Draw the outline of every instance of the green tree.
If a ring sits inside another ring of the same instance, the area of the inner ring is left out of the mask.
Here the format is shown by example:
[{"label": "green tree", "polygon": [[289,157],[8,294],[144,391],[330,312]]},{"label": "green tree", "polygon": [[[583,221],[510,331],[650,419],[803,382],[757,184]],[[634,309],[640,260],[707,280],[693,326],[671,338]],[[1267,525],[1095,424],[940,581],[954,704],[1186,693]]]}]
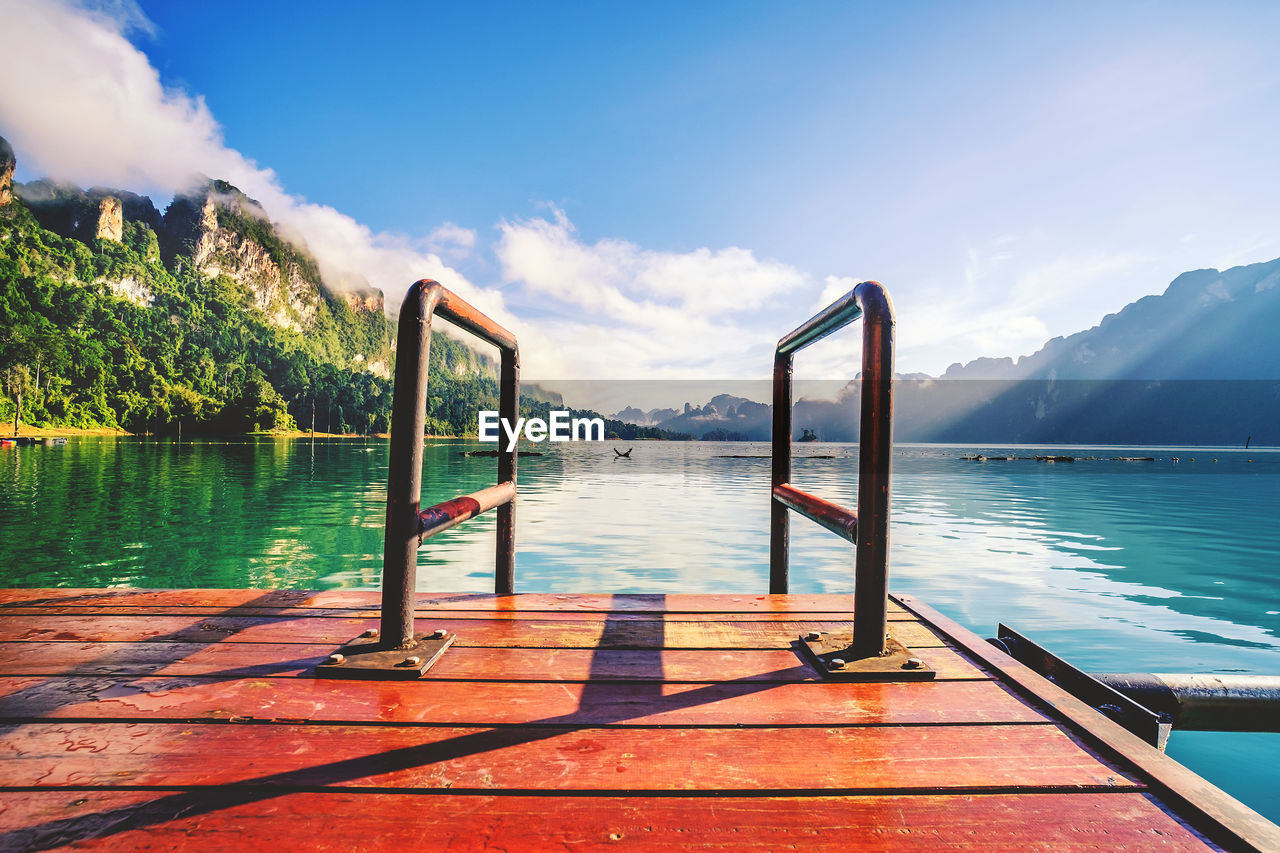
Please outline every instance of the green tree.
[{"label": "green tree", "polygon": [[18,437],[23,410],[23,397],[31,391],[31,375],[26,365],[19,364],[10,366],[6,372],[5,377],[6,390],[14,401],[14,436]]},{"label": "green tree", "polygon": [[193,389],[183,385],[171,387],[169,395],[169,409],[171,417],[176,421],[178,435],[180,439],[183,420],[198,421],[203,415],[209,401]]}]

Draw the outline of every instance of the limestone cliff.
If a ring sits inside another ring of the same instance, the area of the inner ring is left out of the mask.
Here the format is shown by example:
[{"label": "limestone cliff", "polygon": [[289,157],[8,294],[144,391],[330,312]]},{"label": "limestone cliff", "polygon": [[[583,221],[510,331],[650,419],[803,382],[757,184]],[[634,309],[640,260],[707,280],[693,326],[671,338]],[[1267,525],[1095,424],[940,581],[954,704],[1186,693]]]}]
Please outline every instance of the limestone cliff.
[{"label": "limestone cliff", "polygon": [[[0,137],[0,199],[12,200],[10,187],[43,229],[88,244],[101,240],[127,244],[150,264],[162,264],[169,273],[193,272],[203,278],[228,280],[241,295],[245,306],[260,311],[270,325],[301,334],[314,335],[318,349],[331,363],[387,377],[392,340],[380,293],[361,278],[339,281],[337,294],[326,288],[317,263],[299,237],[287,238],[270,219],[261,205],[224,181],[205,181],[193,190],[177,195],[162,216],[148,197],[102,186],[84,190],[72,184],[46,179],[12,185],[15,158],[7,143]],[[142,269],[95,277],[90,283],[107,287],[118,297],[147,308],[157,302],[149,271]]]},{"label": "limestone cliff", "polygon": [[341,294],[348,307],[357,312],[382,312],[384,308],[384,297],[381,292],[371,288],[347,291]]},{"label": "limestone cliff", "polygon": [[12,203],[12,179],[16,165],[16,159],[13,149],[4,138],[0,136],[0,208]]},{"label": "limestone cliff", "polygon": [[138,222],[155,231],[160,226],[160,215],[149,197],[111,188],[95,187],[85,191],[74,185],[43,179],[14,186],[17,194],[43,227],[56,233],[86,242],[98,239],[122,240],[125,222]]},{"label": "limestone cliff", "polygon": [[162,247],[170,261],[184,255],[198,272],[211,278],[226,276],[247,290],[255,306],[276,326],[302,332],[313,324],[323,297],[322,284],[315,262],[306,252],[281,238],[259,204],[225,182],[215,181],[196,191],[176,197],[164,217]]},{"label": "limestone cliff", "polygon": [[123,209],[121,200],[113,196],[106,196],[99,201],[99,214],[95,234],[96,238],[121,242],[123,237]]}]

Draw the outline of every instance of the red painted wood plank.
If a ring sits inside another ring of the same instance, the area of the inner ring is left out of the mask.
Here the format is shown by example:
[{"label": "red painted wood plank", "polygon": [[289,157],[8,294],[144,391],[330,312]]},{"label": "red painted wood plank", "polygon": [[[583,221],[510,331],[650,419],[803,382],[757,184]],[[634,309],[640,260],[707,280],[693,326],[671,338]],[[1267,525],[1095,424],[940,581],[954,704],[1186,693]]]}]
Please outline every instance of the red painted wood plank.
[{"label": "red painted wood plank", "polygon": [[[721,612],[744,613],[777,612],[853,612],[853,594],[798,594],[776,595],[729,594],[609,594],[529,593],[502,596],[482,593],[419,593],[415,605],[419,609],[506,611],[553,610],[571,612]],[[240,606],[275,607],[313,607],[377,609],[381,594],[376,590],[337,590],[319,591],[297,590],[208,589],[183,590],[77,589],[54,588],[50,589],[0,589],[0,604],[60,604],[92,607],[105,604],[151,606],[198,606],[226,608]],[[889,612],[902,612],[900,607],[891,601]]]},{"label": "red painted wood plank", "polygon": [[866,851],[921,850],[1095,851],[1100,850],[1200,851],[1214,848],[1170,815],[1149,795],[1134,793],[888,797],[543,797],[402,794],[234,792],[149,792],[52,791],[0,793],[0,849],[52,849],[75,843],[78,849],[124,849],[382,851],[431,849],[456,851],[617,849]]},{"label": "red painted wood plank", "polygon": [[[774,612],[728,613],[716,612],[700,613],[686,612],[665,614],[657,612],[561,612],[548,610],[510,611],[421,609],[417,612],[420,618],[459,620],[521,620],[589,622],[733,622],[738,623],[793,622],[800,618],[808,621],[837,622],[851,620],[851,614],[838,612]],[[98,605],[93,607],[53,605],[9,605],[0,608],[0,619],[13,615],[38,616],[53,619],[87,615],[164,616],[234,616],[241,617],[264,616],[299,618],[349,618],[378,619],[378,610],[352,608],[216,607],[163,605],[153,606]],[[888,613],[890,622],[910,622],[919,621],[905,612]]]},{"label": "red painted wood plank", "polygon": [[[791,650],[699,650],[667,649],[659,651],[615,649],[501,649],[454,646],[424,677],[431,679],[475,679],[499,681],[581,681],[619,680],[704,682],[719,681],[814,681],[822,678]],[[0,642],[0,675],[148,675],[242,677],[293,677],[308,672],[336,649],[328,644],[182,643],[152,642],[132,643]],[[917,654],[944,679],[982,679],[988,676],[952,649],[920,648]]]},{"label": "red painted wood plank", "polygon": [[274,725],[202,725],[143,723],[42,723],[0,728],[0,786],[191,786],[262,785],[292,787],[334,786],[419,789],[496,789],[582,791],[852,791],[1024,788],[1141,787],[1090,754],[1055,726],[908,726],[879,728],[649,729],[553,728],[429,728]]},{"label": "red painted wood plank", "polygon": [[15,605],[57,605],[91,607],[102,605],[176,606],[191,605],[224,608],[245,605],[282,607],[304,606],[316,595],[315,591],[296,590],[212,589],[41,588],[0,588],[0,607]]},{"label": "red painted wood plank", "polygon": [[784,684],[745,682],[713,684],[529,683],[429,681],[399,682],[331,681],[307,678],[239,679],[231,681],[184,677],[98,678],[90,677],[40,678],[0,677],[0,718],[284,719],[345,722],[434,723],[453,725],[547,724],[552,725],[854,725],[1042,722],[1048,718],[991,681]]},{"label": "red painted wood plank", "polygon": [[[417,630],[425,633],[440,627],[458,635],[457,644],[465,646],[559,648],[787,648],[804,632],[848,629],[850,623],[806,621],[737,623],[719,622],[600,621],[445,619],[416,619]],[[0,641],[121,642],[153,641],[184,642],[332,643],[339,646],[379,623],[376,619],[209,616],[99,616],[87,614],[54,618],[29,615],[0,615]],[[894,624],[895,635],[912,648],[945,645],[918,621]]]}]

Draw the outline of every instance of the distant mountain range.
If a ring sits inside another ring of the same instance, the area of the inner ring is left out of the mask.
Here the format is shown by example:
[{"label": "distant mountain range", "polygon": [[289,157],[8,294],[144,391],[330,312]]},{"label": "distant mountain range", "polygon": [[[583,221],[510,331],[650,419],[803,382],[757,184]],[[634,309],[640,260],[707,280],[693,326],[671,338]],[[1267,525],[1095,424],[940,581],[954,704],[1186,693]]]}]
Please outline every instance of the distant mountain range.
[{"label": "distant mountain range", "polygon": [[[1180,274],[1161,295],[1145,296],[1087,330],[1050,341],[1034,354],[1016,360],[984,358],[950,367],[942,377],[898,377],[895,381],[895,438],[900,441],[1040,443],[1229,444],[1280,444],[1280,263],[1280,259],[1222,271],[1207,269]],[[771,428],[770,406],[722,393],[701,407],[686,404],[683,411],[625,409],[614,417],[712,439],[768,440]],[[827,441],[856,441],[860,384],[856,379],[842,388],[835,402],[799,399],[794,410],[795,439],[808,428]]]},{"label": "distant mountain range", "polygon": [[1104,318],[1098,325],[1068,337],[1051,339],[1037,353],[1016,360],[984,358],[948,368],[942,379],[1013,380],[1033,379],[1206,380],[1280,379],[1280,259],[1226,270],[1205,269],[1182,273],[1159,295],[1147,296]]}]

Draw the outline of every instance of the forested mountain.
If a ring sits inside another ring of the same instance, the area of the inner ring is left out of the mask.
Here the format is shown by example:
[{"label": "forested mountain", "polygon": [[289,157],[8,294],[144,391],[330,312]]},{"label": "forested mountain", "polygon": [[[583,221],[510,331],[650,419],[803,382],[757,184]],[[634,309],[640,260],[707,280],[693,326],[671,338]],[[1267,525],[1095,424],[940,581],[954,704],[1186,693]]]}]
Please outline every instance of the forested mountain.
[{"label": "forested mountain", "polygon": [[[371,288],[331,290],[305,247],[283,238],[261,206],[225,182],[211,181],[173,199],[162,215],[147,197],[108,188],[82,189],[49,181],[12,185],[14,155],[0,138],[0,367],[6,393],[0,397],[0,420],[12,420],[20,398],[24,421],[41,425],[108,426],[139,432],[172,432],[182,421],[188,429],[223,432],[316,427],[319,431],[375,433],[387,430],[391,407],[392,327],[383,311],[382,295]],[[490,365],[469,348],[436,332],[432,341],[428,432],[460,434],[475,429],[476,408],[496,406],[497,385]]]},{"label": "forested mountain", "polygon": [[[48,180],[14,185],[14,152],[0,136],[0,421],[12,421],[20,405],[23,422],[43,426],[112,427],[137,432],[235,432],[302,429],[372,434],[388,431],[392,405],[393,323],[384,315],[382,294],[366,285],[332,288],[303,244],[285,238],[260,205],[226,182],[210,180],[174,198],[162,214],[149,198],[122,190],[96,187],[88,190]],[[430,352],[427,433],[449,435],[475,434],[478,410],[499,407],[495,365],[464,344],[433,331]],[[522,415],[546,417],[551,406],[563,407],[559,394],[527,385],[521,399]],[[607,435],[623,439],[679,437],[660,430],[606,419]],[[596,412],[574,410],[575,415],[594,417]]]}]

